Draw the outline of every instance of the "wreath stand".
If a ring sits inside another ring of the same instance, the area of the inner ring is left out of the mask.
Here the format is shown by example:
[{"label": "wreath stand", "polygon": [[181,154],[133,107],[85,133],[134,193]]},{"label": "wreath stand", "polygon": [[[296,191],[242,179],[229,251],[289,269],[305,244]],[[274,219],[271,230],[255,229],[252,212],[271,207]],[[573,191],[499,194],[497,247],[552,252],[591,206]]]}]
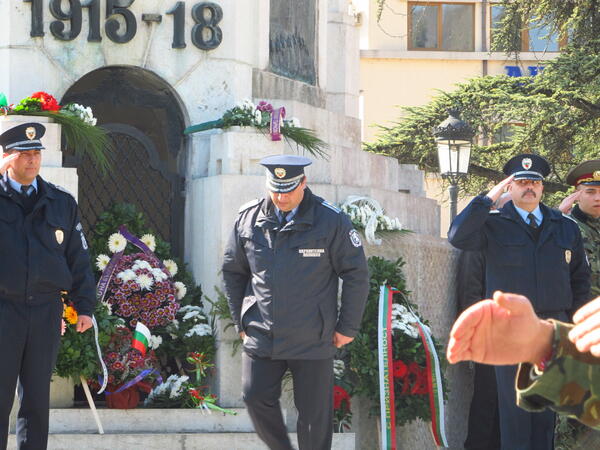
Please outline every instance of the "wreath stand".
[{"label": "wreath stand", "polygon": [[103,436],[104,430],[101,422],[93,399],[88,385],[86,379],[80,375],[80,380],[93,416],[95,421],[98,428],[98,433]]}]

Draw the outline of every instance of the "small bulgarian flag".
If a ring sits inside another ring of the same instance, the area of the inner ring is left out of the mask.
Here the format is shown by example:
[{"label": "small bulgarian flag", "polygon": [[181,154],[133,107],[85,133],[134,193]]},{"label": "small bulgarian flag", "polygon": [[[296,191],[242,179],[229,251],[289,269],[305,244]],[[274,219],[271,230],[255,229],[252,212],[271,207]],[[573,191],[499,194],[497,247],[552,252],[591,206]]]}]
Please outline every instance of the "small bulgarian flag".
[{"label": "small bulgarian flag", "polygon": [[135,329],[133,334],[132,347],[138,350],[145,356],[148,347],[151,334],[149,329],[142,323],[138,321]]}]

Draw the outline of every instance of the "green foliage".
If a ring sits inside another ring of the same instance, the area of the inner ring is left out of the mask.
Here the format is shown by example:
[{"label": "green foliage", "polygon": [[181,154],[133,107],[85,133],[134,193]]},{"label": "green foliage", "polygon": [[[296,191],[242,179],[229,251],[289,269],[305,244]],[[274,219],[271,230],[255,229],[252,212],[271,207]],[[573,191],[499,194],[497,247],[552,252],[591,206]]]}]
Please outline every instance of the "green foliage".
[{"label": "green foliage", "polygon": [[[402,270],[404,263],[402,259],[392,261],[377,257],[371,257],[368,261],[370,273],[370,292],[361,325],[360,331],[352,343],[348,345],[342,358],[349,362],[345,365],[351,369],[345,382],[352,395],[361,395],[370,399],[373,405],[372,414],[378,414],[379,408],[378,332],[378,303],[380,287],[383,283],[395,288],[402,293],[394,295],[394,302],[407,306],[416,312],[416,305],[409,303],[404,276]],[[403,386],[401,380],[395,379],[396,425],[402,425],[419,418],[430,421],[429,396],[421,394],[417,395],[402,394]],[[420,338],[414,338],[397,330],[393,336],[393,361],[400,360],[406,363],[415,362],[423,368],[426,364],[424,348]],[[441,353],[441,348],[436,343],[437,351]],[[420,320],[427,325],[426,320]]]},{"label": "green foliage", "polygon": [[[494,33],[493,42],[496,50],[510,50],[516,48],[521,29],[531,26],[531,18],[535,18],[535,26],[548,26],[551,33],[569,36],[568,44],[554,60],[544,61],[544,70],[534,77],[483,76],[458,84],[453,92],[441,92],[423,106],[402,108],[400,120],[388,126],[378,126],[381,132],[376,141],[365,145],[365,150],[397,157],[401,163],[411,163],[428,172],[438,172],[437,152],[431,130],[447,117],[448,109],[455,108],[461,112],[461,118],[471,124],[478,132],[477,139],[471,153],[470,175],[459,182],[462,194],[475,195],[506,177],[501,170],[505,162],[514,155],[525,152],[539,153],[551,162],[552,173],[545,183],[545,193],[552,194],[569,189],[564,180],[568,170],[583,160],[600,158],[600,149],[597,144],[600,140],[600,39],[596,36],[600,21],[600,9],[595,1],[530,0],[505,0],[505,17]],[[556,205],[561,195],[548,195],[544,202]]]},{"label": "green foliage", "polygon": [[[72,378],[76,384],[80,384],[80,375],[87,379],[94,379],[101,371],[94,336],[93,329],[83,333],[78,333],[75,329],[75,325],[67,325],[59,351],[55,368],[55,372],[58,376],[67,378],[68,377]],[[97,304],[94,314],[99,328],[99,343],[102,349],[107,345],[116,326],[122,322],[119,318],[108,314],[107,308],[101,304]]]},{"label": "green foliage", "polygon": [[[221,320],[224,326],[223,330],[225,331],[234,326],[229,306],[226,295],[216,286],[214,288],[217,294],[217,300],[212,300],[205,296],[206,301],[211,304],[211,322],[215,323],[217,319]],[[242,342],[242,339],[236,339],[232,344],[232,357],[236,354]]]}]

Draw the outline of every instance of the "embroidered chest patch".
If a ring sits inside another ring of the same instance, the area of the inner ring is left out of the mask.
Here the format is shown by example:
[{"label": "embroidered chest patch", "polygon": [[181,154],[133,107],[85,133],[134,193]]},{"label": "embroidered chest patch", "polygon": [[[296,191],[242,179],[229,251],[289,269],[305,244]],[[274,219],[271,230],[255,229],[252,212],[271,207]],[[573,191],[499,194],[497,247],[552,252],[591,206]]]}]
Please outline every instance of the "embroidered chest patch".
[{"label": "embroidered chest patch", "polygon": [[325,253],[325,249],[299,249],[298,252],[304,257],[321,257],[321,255]]}]

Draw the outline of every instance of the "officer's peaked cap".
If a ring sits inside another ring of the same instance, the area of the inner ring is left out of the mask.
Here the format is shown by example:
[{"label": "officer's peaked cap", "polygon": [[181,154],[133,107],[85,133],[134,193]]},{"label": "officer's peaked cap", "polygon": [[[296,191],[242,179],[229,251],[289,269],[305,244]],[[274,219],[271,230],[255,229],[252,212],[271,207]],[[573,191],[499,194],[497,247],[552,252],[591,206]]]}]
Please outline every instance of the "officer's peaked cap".
[{"label": "officer's peaked cap", "polygon": [[523,179],[538,180],[543,180],[550,172],[550,165],[546,159],[536,154],[521,154],[511,158],[504,166],[503,171],[507,176],[514,175],[515,180]]},{"label": "officer's peaked cap", "polygon": [[569,172],[566,179],[567,183],[574,186],[578,186],[579,184],[594,186],[600,186],[600,159],[596,159],[583,162],[572,169]]},{"label": "officer's peaked cap", "polygon": [[260,162],[266,169],[267,180],[266,183],[267,187],[271,192],[284,193],[293,191],[301,183],[304,176],[304,167],[313,164],[311,160],[305,157],[293,155],[276,155],[263,158]]},{"label": "officer's peaked cap", "polygon": [[46,129],[43,124],[32,122],[28,123],[24,123],[11,128],[0,135],[0,144],[3,148],[4,152],[13,151],[18,151],[39,150],[44,149],[40,139],[42,138],[45,133]]}]

